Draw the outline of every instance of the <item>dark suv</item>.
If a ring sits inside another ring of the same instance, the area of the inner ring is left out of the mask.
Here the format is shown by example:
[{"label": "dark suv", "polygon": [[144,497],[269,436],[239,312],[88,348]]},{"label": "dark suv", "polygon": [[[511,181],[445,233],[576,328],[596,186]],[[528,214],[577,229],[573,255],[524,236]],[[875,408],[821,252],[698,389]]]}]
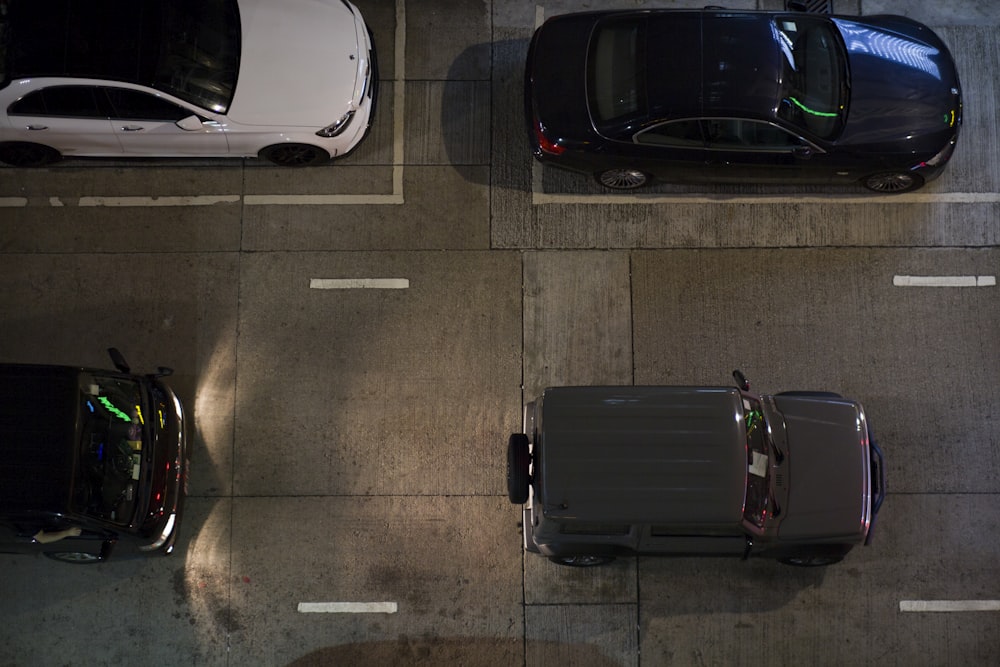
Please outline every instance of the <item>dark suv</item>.
[{"label": "dark suv", "polygon": [[77,564],[104,561],[113,551],[136,554],[170,553],[176,538],[186,470],[186,443],[184,413],[176,394],[159,379],[172,371],[161,367],[156,375],[133,375],[121,354],[113,348],[109,350],[117,372],[63,366],[0,364],[0,553],[41,553],[55,559]]},{"label": "dark suv", "polygon": [[511,502],[523,505],[524,547],[563,565],[602,565],[620,554],[764,556],[795,565],[827,565],[838,561],[857,544],[870,542],[872,524],[884,498],[884,463],[861,404],[829,392],[789,392],[760,396],[749,393],[749,382],[736,370],[737,387],[612,386],[550,388],[524,409],[524,433],[511,435],[508,446],[508,491]]}]

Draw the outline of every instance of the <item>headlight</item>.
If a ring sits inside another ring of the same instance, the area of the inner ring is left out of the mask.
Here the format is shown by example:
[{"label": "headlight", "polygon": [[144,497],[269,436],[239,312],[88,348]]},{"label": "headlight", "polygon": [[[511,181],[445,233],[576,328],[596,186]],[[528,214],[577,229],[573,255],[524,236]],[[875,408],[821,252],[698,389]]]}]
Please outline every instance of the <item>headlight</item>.
[{"label": "headlight", "polygon": [[334,123],[316,132],[316,135],[323,137],[334,137],[342,133],[348,126],[355,115],[355,111],[351,110]]}]

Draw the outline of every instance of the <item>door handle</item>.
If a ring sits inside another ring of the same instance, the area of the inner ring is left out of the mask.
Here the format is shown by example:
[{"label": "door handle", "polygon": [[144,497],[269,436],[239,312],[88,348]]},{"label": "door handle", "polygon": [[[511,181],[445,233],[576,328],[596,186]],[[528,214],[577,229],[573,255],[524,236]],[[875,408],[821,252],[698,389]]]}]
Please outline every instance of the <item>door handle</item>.
[{"label": "door handle", "polygon": [[130,125],[128,126],[123,126],[121,129],[126,132],[133,132],[140,131],[144,129],[142,126],[134,126]]},{"label": "door handle", "polygon": [[47,130],[49,126],[39,125],[29,125],[25,128],[30,131],[36,131]]}]

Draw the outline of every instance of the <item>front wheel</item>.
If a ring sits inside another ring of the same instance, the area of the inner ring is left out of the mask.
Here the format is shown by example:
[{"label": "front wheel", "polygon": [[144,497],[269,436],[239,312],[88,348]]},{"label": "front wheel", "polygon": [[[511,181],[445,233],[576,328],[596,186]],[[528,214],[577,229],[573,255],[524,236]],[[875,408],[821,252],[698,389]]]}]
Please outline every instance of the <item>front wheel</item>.
[{"label": "front wheel", "polygon": [[550,556],[549,560],[560,565],[575,567],[591,567],[609,564],[615,560],[615,556],[601,555],[577,555],[573,556]]},{"label": "front wheel", "polygon": [[609,188],[621,190],[628,190],[638,188],[648,183],[650,179],[648,175],[640,170],[628,168],[617,168],[600,172],[596,177],[598,182],[604,186]]},{"label": "front wheel", "polygon": [[844,559],[842,555],[834,555],[816,555],[795,557],[791,557],[780,559],[781,563],[788,565],[800,567],[816,567],[832,565],[839,562]]},{"label": "front wheel", "polygon": [[62,155],[56,150],[48,146],[26,142],[7,142],[0,145],[0,161],[16,167],[41,167],[55,162],[61,159]]},{"label": "front wheel", "polygon": [[289,144],[279,144],[266,147],[259,152],[259,157],[279,166],[288,167],[301,167],[318,165],[329,161],[332,157],[323,149],[316,146],[305,144],[287,143]]},{"label": "front wheel", "polygon": [[910,172],[885,172],[870,175],[861,180],[862,185],[871,191],[887,194],[899,194],[917,190],[925,184],[924,178],[918,174]]}]

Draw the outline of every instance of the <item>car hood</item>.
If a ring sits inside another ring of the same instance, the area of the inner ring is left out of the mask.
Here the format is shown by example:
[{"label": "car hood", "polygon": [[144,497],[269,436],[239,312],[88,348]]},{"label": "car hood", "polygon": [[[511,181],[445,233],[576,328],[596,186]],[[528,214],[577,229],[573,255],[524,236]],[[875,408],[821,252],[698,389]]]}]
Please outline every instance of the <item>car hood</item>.
[{"label": "car hood", "polygon": [[283,126],[323,128],[331,124],[353,108],[359,81],[359,65],[368,59],[368,54],[360,52],[360,40],[353,13],[339,0],[289,0],[279,3],[268,0],[239,0],[242,37],[240,66],[235,93],[227,115],[235,123],[250,125]]},{"label": "car hood", "polygon": [[835,538],[859,542],[864,537],[870,501],[869,458],[866,433],[860,405],[845,399],[832,402],[830,398],[788,397],[777,396],[774,401],[783,415],[786,435],[789,495],[779,529],[779,539],[791,540]]},{"label": "car hood", "polygon": [[847,49],[851,81],[851,92],[846,125],[838,143],[885,151],[889,143],[896,152],[918,153],[929,152],[933,155],[953,138],[961,121],[961,90],[954,64],[946,47],[929,29],[900,21],[885,27],[835,18]]}]

